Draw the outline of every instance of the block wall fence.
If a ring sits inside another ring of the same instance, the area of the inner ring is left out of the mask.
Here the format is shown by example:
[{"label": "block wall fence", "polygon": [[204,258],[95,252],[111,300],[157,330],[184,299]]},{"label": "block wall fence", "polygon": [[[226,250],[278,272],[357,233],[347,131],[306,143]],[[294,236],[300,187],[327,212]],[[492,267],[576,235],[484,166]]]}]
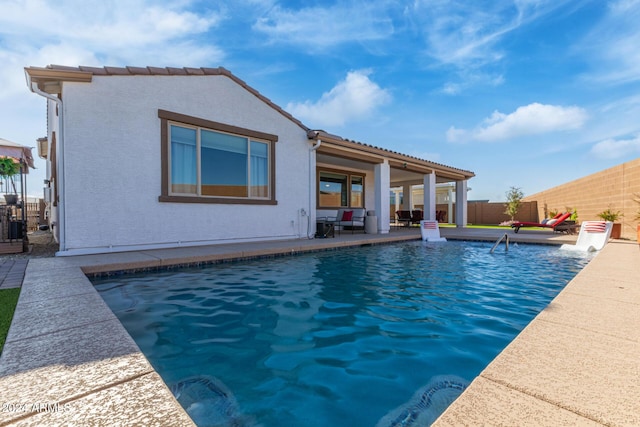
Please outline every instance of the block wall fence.
[{"label": "block wall fence", "polygon": [[[468,205],[467,219],[467,223],[471,225],[498,225],[511,219],[505,212],[507,206],[505,202],[468,201]],[[519,221],[523,221],[538,222],[538,214],[537,203],[535,202],[523,202],[515,219]],[[436,204],[436,211],[445,211],[445,218],[448,218],[448,204]],[[455,217],[455,203],[453,209],[452,216]]]},{"label": "block wall fence", "polygon": [[637,240],[638,215],[640,215],[640,203],[634,200],[640,196],[640,158],[610,168],[602,171],[523,198],[523,202],[536,202],[539,219],[545,218],[550,210],[561,211],[571,208],[578,211],[578,222],[601,219],[596,215],[609,208],[615,212],[620,212],[621,216],[616,222],[622,223],[621,237],[625,239]]}]

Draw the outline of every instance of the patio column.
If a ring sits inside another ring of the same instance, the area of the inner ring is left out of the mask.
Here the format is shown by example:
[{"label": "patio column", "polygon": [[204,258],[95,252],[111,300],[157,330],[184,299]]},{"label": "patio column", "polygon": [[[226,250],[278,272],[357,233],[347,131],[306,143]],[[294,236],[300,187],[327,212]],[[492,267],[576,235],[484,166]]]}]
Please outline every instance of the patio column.
[{"label": "patio column", "polygon": [[467,223],[467,183],[466,179],[461,181],[456,181],[456,211],[455,215],[456,219],[456,227],[466,227]]},{"label": "patio column", "polygon": [[432,171],[431,174],[427,174],[423,176],[424,198],[423,205],[424,203],[424,219],[429,220],[435,220],[436,218],[435,211],[436,213],[436,176],[434,171]]},{"label": "patio column", "polygon": [[412,190],[412,186],[409,184],[404,184],[403,187],[403,195],[402,210],[411,210],[413,205],[413,204],[412,197],[413,199]]},{"label": "patio column", "polygon": [[449,183],[447,200],[448,200],[447,222],[450,224],[454,222],[453,215],[453,193],[452,188],[450,183]]},{"label": "patio column", "polygon": [[390,224],[389,220],[390,216],[390,167],[387,159],[385,159],[383,163],[376,164],[374,167],[375,191],[375,207],[378,225],[378,234],[389,234]]}]

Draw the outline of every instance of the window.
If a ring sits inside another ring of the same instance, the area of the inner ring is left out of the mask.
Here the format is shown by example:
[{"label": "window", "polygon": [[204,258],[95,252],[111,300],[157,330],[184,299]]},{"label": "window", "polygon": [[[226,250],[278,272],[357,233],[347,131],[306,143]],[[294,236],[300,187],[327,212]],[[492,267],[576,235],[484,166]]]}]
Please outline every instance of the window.
[{"label": "window", "polygon": [[318,172],[318,207],[330,208],[347,207],[364,207],[364,176],[335,171],[329,171],[323,170]]},{"label": "window", "polygon": [[160,201],[175,202],[275,204],[275,144],[277,136],[235,127],[160,110],[158,114],[161,119],[162,135],[163,186]]},{"label": "window", "polygon": [[357,176],[351,175],[351,200],[350,207],[364,207],[364,196],[363,192],[364,186],[364,176]]}]

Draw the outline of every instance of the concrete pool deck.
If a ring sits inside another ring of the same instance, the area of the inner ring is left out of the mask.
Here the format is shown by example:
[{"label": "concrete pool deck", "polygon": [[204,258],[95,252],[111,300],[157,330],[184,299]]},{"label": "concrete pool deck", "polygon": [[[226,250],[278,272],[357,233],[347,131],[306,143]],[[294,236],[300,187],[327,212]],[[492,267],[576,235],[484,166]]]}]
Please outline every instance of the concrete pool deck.
[{"label": "concrete pool deck", "polygon": [[[246,243],[70,257],[31,259],[27,265],[19,301],[0,361],[0,426],[110,425],[185,426],[194,425],[128,334],[91,284],[86,275],[137,269],[151,269],[180,265],[296,253],[357,245],[419,239],[419,229],[393,231],[387,235],[343,234],[337,238],[255,243]],[[635,242],[611,241],[474,381],[461,397],[436,422],[436,426],[463,425],[640,425],[640,249]],[[508,231],[511,241],[557,244],[575,242],[577,237],[523,229],[518,234]],[[504,231],[496,230],[441,228],[441,234],[450,239],[495,241]]]}]

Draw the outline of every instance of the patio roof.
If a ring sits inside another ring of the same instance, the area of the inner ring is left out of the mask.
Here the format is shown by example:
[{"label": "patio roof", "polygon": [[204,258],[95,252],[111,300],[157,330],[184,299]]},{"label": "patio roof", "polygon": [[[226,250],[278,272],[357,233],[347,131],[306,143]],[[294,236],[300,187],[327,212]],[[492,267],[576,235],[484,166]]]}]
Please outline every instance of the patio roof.
[{"label": "patio roof", "polygon": [[374,164],[381,163],[387,158],[392,170],[396,170],[395,175],[403,175],[404,179],[395,179],[399,181],[411,181],[411,175],[423,175],[435,172],[438,178],[438,182],[445,182],[470,179],[475,176],[473,172],[441,164],[379,147],[345,139],[339,136],[328,133],[322,130],[309,130],[308,135],[309,139],[318,140],[322,142],[318,150],[319,154],[349,159],[355,161]]}]

